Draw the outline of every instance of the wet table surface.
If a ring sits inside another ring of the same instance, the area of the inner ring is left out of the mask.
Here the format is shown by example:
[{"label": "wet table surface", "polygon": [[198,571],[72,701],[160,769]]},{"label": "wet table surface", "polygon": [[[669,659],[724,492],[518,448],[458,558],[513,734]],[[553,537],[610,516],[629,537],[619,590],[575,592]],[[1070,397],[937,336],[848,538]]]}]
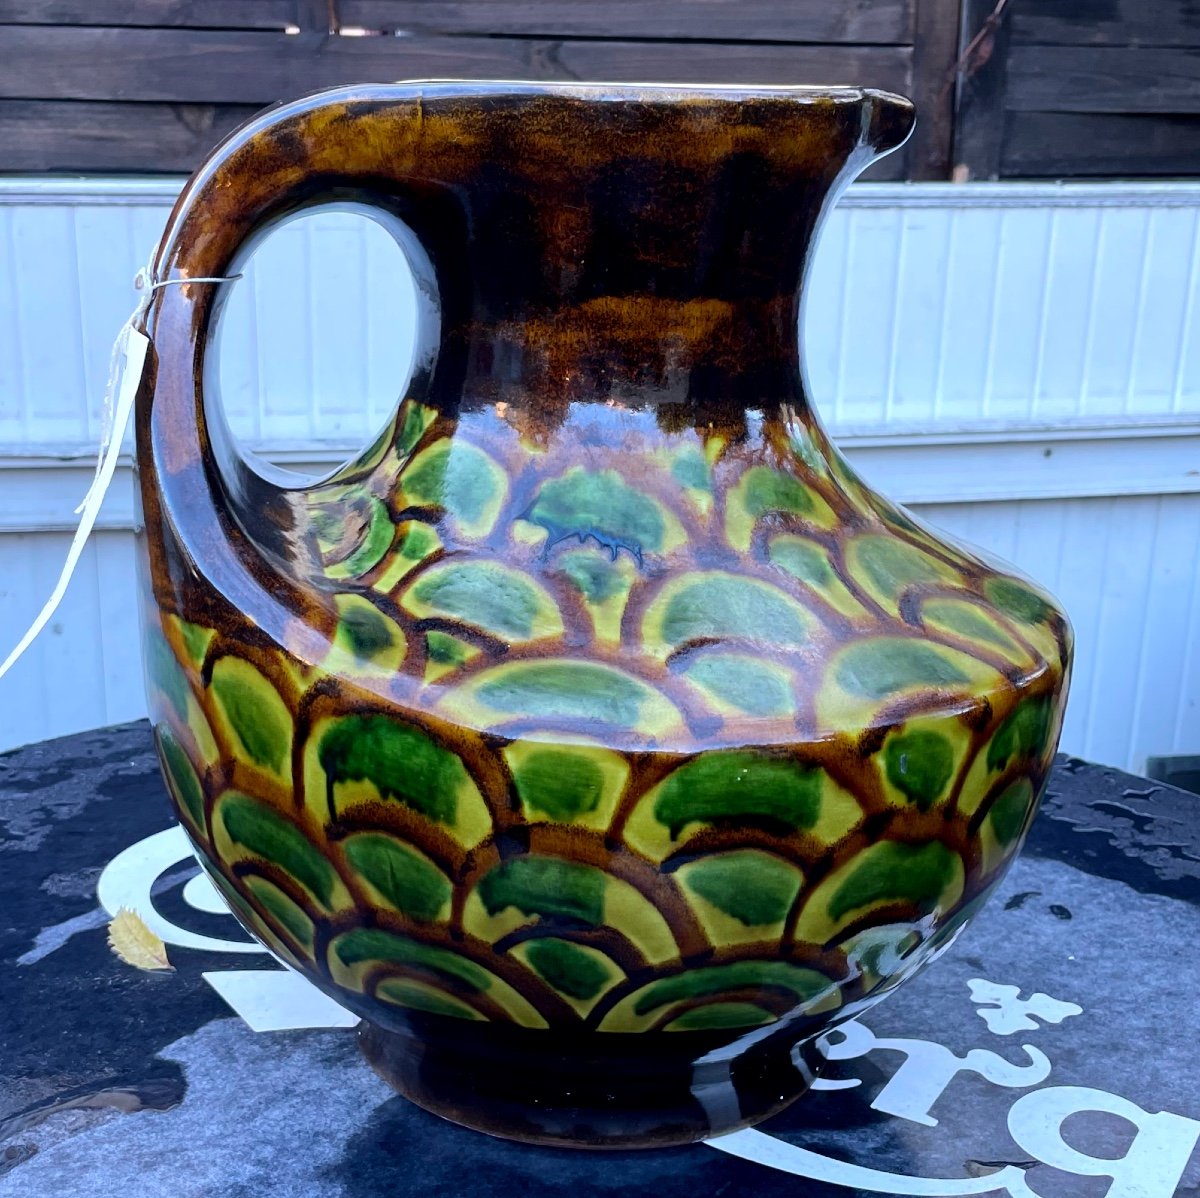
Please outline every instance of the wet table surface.
[{"label": "wet table surface", "polygon": [[[1200,1193],[1200,964],[1200,797],[1071,758],[1060,758],[1026,848],[989,905],[940,961],[827,1041],[830,1067],[816,1089],[759,1128],[683,1149],[599,1154],[511,1145],[450,1125],[396,1097],[359,1058],[349,1016],[251,944],[214,901],[171,817],[144,722],[33,745],[0,757],[0,1198],[143,1196],[358,1198],[379,1195],[613,1196],[650,1191],[658,1198],[1007,1194],[1015,1198],[1154,1198]],[[136,909],[167,941],[174,972],[151,975],[121,963],[105,945],[109,910]]]}]

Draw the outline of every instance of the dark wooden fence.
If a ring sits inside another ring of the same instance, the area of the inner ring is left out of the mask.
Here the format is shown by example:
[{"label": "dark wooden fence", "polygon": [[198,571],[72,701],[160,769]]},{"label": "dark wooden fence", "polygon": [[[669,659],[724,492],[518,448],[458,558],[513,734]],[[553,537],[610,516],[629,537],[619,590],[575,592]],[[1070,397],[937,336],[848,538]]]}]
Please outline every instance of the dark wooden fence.
[{"label": "dark wooden fence", "polygon": [[350,82],[440,77],[698,82],[841,82],[869,84],[914,95],[925,113],[921,133],[902,159],[884,164],[884,176],[945,177],[951,150],[951,98],[938,95],[957,50],[958,0],[470,0],[445,3],[425,0],[207,0],[0,0],[0,170],[189,171],[216,140],[262,105],[327,86]]},{"label": "dark wooden fence", "polygon": [[1200,5],[1194,0],[975,0],[964,0],[963,30],[984,31],[962,72],[963,82],[956,113],[955,160],[970,177],[1121,177],[1194,175],[1200,172]]},{"label": "dark wooden fence", "polygon": [[[873,0],[296,0],[0,0],[0,171],[189,171],[222,136],[263,105],[327,86],[355,82],[437,77],[751,83],[853,83],[893,89],[914,97],[922,117],[906,151],[875,167],[876,178],[925,178],[1032,175],[1160,174],[1189,171],[1192,147],[1200,148],[1199,22],[1195,0]],[[1149,38],[1155,46],[1129,59],[1124,46]],[[1166,29],[1153,14],[1167,8],[1179,11]]]}]

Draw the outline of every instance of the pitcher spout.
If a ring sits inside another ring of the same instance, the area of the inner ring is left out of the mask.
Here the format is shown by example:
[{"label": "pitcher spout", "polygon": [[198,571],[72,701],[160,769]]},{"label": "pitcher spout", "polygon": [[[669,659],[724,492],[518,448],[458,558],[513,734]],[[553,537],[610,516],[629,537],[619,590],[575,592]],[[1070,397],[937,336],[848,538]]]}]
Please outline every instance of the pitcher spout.
[{"label": "pitcher spout", "polygon": [[915,108],[910,100],[892,93],[868,90],[863,92],[862,123],[862,144],[871,151],[872,160],[886,155],[903,146],[912,133],[916,122]]}]

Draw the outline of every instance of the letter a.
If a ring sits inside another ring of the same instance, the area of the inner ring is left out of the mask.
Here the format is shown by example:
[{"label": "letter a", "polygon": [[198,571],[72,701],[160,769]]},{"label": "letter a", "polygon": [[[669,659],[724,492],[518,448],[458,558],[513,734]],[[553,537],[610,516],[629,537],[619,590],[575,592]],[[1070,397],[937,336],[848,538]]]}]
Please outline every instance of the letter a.
[{"label": "letter a", "polygon": [[[1097,1089],[1065,1086],[1049,1087],[1023,1095],[1010,1109],[1007,1126],[1013,1138],[1022,1149],[1045,1164],[1081,1176],[1110,1176],[1114,1179],[1105,1198],[1172,1198],[1200,1136],[1200,1122],[1168,1112],[1149,1113],[1130,1101]],[[1085,1112],[1108,1113],[1129,1121],[1138,1131],[1126,1156],[1114,1159],[1089,1156],[1068,1145],[1062,1137],[1062,1125],[1070,1115]]]}]

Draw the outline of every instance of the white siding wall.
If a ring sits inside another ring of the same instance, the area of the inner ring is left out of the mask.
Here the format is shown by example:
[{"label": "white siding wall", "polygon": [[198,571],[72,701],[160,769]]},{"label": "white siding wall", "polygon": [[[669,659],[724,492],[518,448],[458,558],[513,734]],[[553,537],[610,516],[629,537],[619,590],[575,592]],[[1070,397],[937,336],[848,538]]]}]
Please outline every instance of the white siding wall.
[{"label": "white siding wall", "polygon": [[1043,583],[1065,604],[1076,633],[1075,667],[1063,738],[1063,749],[1100,762],[1141,770],[1147,755],[1200,752],[1200,506],[1200,494],[939,505],[915,508],[925,519],[1003,556]]},{"label": "white siding wall", "polygon": [[[835,426],[952,427],[1178,417],[1200,414],[1200,256],[1200,185],[1022,185],[864,187],[850,194],[832,220],[818,257],[807,331],[813,380]],[[876,352],[850,352],[857,335],[850,313],[866,316],[884,333]]]},{"label": "white siding wall", "polygon": [[[1077,627],[1077,667],[1063,746],[1096,760],[1139,768],[1150,753],[1200,752],[1200,237],[1200,186],[1182,185],[876,185],[852,189],[830,222],[810,282],[805,334],[808,369],[821,412],[867,476],[932,521],[1014,561],[1059,594]],[[110,341],[133,302],[130,280],[160,232],[176,186],[162,181],[0,181],[0,657],[48,593],[62,561],[99,429]],[[375,432],[401,388],[410,355],[411,287],[381,230],[344,214],[328,213],[287,226],[263,246],[226,308],[221,388],[236,431],[250,444],[299,464],[335,461]],[[130,475],[122,469],[64,604],[38,643],[0,685],[0,748],[138,715],[143,711],[132,570]]]}]

